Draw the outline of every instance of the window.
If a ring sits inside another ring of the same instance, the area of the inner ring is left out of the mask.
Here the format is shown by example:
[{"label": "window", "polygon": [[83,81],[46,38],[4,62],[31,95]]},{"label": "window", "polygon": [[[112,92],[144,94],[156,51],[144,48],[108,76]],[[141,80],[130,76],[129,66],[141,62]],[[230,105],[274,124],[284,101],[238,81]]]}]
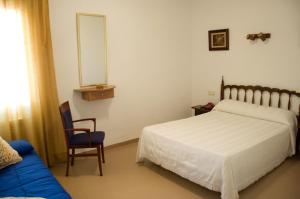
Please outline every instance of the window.
[{"label": "window", "polygon": [[0,98],[0,110],[5,109],[10,109],[15,110],[21,106],[29,107],[30,103],[28,71],[26,56],[26,52],[23,28],[23,23],[21,14],[17,10],[0,8],[0,89],[1,93]]}]

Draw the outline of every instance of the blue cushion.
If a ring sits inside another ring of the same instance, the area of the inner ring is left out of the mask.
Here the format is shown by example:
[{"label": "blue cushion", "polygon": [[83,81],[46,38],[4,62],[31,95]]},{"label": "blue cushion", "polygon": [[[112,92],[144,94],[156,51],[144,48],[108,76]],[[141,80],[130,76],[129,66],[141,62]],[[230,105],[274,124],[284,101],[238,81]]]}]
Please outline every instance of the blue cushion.
[{"label": "blue cushion", "polygon": [[25,140],[16,140],[18,141],[13,141],[9,142],[10,146],[18,152],[21,156],[31,152],[33,149],[32,145]]},{"label": "blue cushion", "polygon": [[5,168],[0,170],[0,197],[7,197],[11,196],[16,197],[41,197],[49,199],[71,199],[70,195],[68,194],[58,182],[35,152],[34,150],[30,150],[32,151],[22,156],[23,160],[17,164],[11,165]]},{"label": "blue cushion", "polygon": [[105,133],[102,131],[97,131],[95,132],[91,132],[89,136],[89,133],[81,133],[75,134],[71,137],[70,142],[70,146],[75,145],[88,146],[91,139],[91,144],[93,145],[97,145],[102,144],[105,136]]}]

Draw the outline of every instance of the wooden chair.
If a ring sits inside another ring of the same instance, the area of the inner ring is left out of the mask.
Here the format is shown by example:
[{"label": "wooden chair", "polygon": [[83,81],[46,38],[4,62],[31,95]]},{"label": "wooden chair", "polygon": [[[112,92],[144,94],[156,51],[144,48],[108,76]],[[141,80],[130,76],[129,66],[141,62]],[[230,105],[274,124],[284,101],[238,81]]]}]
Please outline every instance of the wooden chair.
[{"label": "wooden chair", "polygon": [[[71,166],[74,166],[74,157],[93,156],[97,156],[98,160],[100,176],[104,175],[102,173],[101,154],[103,163],[105,163],[103,142],[105,137],[105,132],[101,131],[96,131],[96,118],[89,118],[74,120],[73,121],[70,108],[68,100],[62,104],[61,104],[59,108],[61,117],[63,124],[65,134],[65,138],[67,147],[67,159],[66,176],[68,176],[69,170],[69,161],[71,156]],[[86,128],[74,128],[73,123],[77,122],[81,122],[83,121],[92,121],[94,125],[94,128],[92,132]],[[96,148],[98,153],[87,153],[75,154],[75,149],[79,148]],[[82,132],[76,134],[73,132]],[[70,155],[70,148],[72,152]]]}]

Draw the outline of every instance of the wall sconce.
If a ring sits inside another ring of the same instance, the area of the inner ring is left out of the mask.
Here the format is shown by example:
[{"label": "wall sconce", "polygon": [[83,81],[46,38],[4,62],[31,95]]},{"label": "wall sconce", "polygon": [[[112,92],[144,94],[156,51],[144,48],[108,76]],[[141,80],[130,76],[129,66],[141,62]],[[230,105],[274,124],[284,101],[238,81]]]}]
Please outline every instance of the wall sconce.
[{"label": "wall sconce", "polygon": [[262,41],[266,41],[265,40],[270,38],[271,37],[271,33],[261,33],[263,32],[256,34],[249,34],[247,35],[247,39],[251,40],[253,41],[257,39],[261,39]]}]

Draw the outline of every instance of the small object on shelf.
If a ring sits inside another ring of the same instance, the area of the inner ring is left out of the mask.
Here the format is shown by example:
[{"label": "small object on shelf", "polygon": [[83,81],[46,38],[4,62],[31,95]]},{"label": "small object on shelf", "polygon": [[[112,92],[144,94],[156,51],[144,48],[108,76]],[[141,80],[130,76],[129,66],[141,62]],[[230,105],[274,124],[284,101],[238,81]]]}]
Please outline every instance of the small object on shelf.
[{"label": "small object on shelf", "polygon": [[98,89],[102,89],[106,86],[104,85],[96,85],[96,88]]},{"label": "small object on shelf", "polygon": [[261,32],[257,34],[249,34],[247,35],[247,39],[251,40],[253,41],[257,39],[261,39],[262,41],[266,41],[265,40],[270,38],[271,37],[271,33],[263,33]]},{"label": "small object on shelf", "polygon": [[191,107],[191,108],[195,110],[195,116],[203,114],[209,112],[213,109],[214,105],[213,103],[209,103],[205,105],[199,105]]},{"label": "small object on shelf", "polygon": [[105,99],[109,98],[113,98],[114,96],[114,90],[115,86],[111,85],[99,85],[95,86],[84,87],[77,89],[73,89],[76,91],[81,93],[82,97],[82,99],[89,101]]}]

